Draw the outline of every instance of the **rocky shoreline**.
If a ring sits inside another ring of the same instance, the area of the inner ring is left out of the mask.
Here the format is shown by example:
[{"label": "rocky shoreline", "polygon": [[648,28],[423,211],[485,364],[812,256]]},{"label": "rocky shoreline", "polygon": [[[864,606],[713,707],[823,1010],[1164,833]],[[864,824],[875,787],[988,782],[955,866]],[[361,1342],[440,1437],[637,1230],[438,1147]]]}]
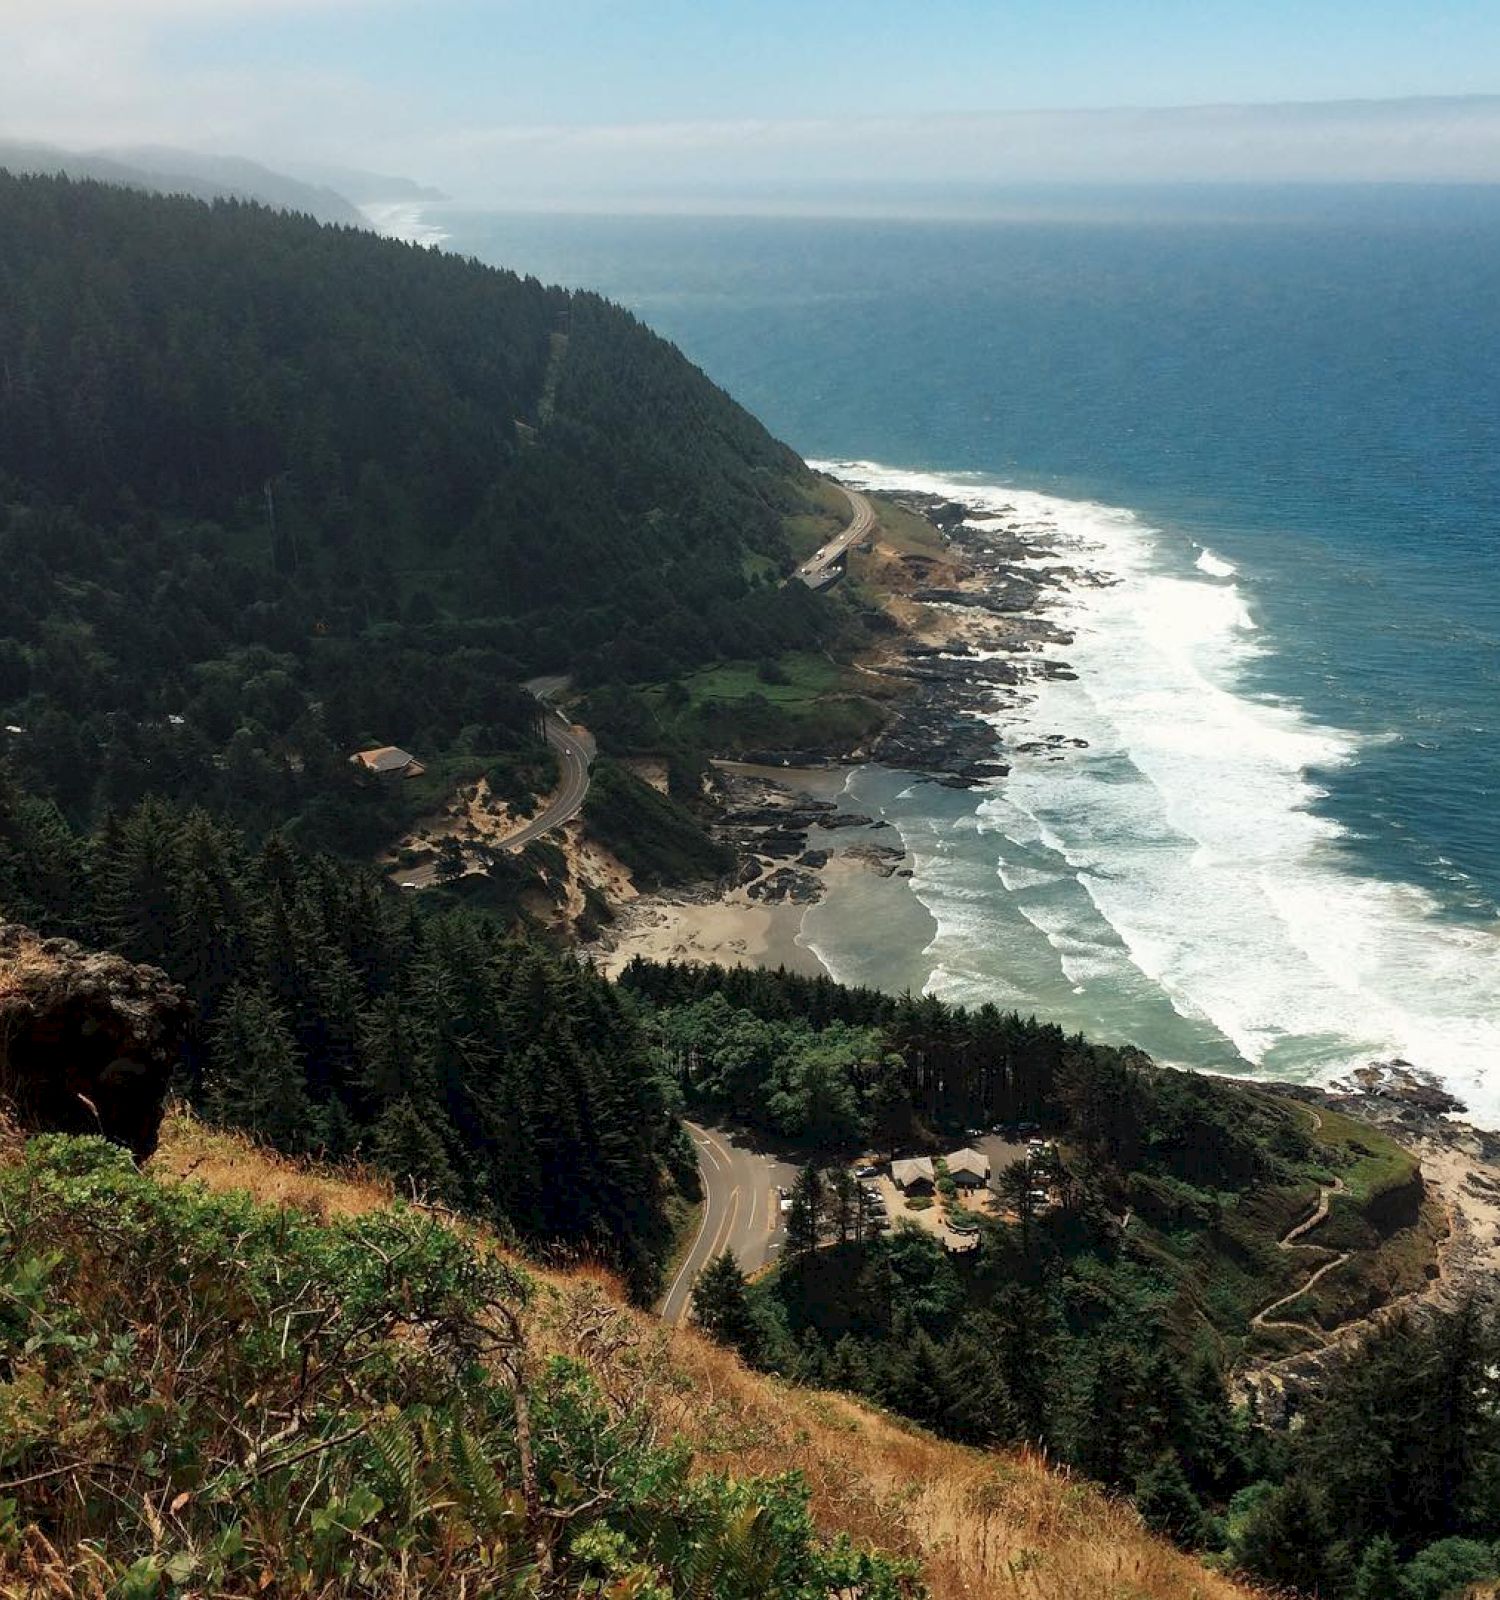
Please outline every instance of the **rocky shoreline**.
[{"label": "rocky shoreline", "polygon": [[[1052,614],[1073,587],[1109,581],[1058,561],[1055,529],[1027,522],[1013,509],[992,510],[913,491],[884,497],[930,531],[918,548],[898,547],[877,536],[864,575],[882,597],[891,630],[857,668],[898,688],[889,719],[876,735],[853,748],[767,749],[749,751],[737,762],[716,762],[710,790],[717,812],[711,832],[734,849],[739,865],[731,882],[647,896],[625,908],[613,927],[602,930],[596,952],[612,965],[621,948],[658,948],[668,927],[684,935],[668,946],[675,956],[751,960],[757,934],[706,943],[687,911],[714,905],[724,912],[805,908],[825,898],[830,873],[853,868],[888,878],[911,878],[904,850],[871,835],[890,826],[813,792],[816,776],[873,763],[943,786],[967,790],[1005,780],[1016,759],[1061,760],[1086,744],[1059,731],[1007,746],[996,720],[1029,700],[1037,683],[1077,676],[1051,649],[1072,642]],[[787,953],[787,939],[773,940],[781,957]]]},{"label": "rocky shoreline", "polygon": [[1054,530],[1023,522],[1014,510],[989,511],[921,493],[887,495],[897,507],[929,523],[943,538],[941,551],[904,553],[888,565],[893,591],[903,604],[900,631],[862,670],[897,683],[905,690],[887,726],[868,743],[849,751],[767,749],[750,753],[745,760],[764,766],[804,767],[833,761],[878,763],[953,787],[972,788],[1006,777],[1014,754],[1053,754],[1082,743],[1059,735],[1008,751],[989,718],[1023,701],[1031,683],[1077,677],[1067,662],[1041,653],[1044,646],[1069,645],[1072,636],[1048,614],[1071,587],[1108,581],[1090,572],[1056,564]]}]

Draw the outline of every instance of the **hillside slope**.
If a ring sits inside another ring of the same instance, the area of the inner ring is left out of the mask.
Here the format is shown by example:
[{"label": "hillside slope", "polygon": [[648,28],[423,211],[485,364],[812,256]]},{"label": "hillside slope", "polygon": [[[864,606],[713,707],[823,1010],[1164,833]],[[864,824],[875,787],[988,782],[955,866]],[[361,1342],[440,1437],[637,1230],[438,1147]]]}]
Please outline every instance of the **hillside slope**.
[{"label": "hillside slope", "polygon": [[[1033,1600],[1244,1600],[1252,1592],[1208,1570],[1145,1530],[1133,1510],[1025,1455],[980,1452],[953,1445],[843,1395],[803,1389],[748,1371],[732,1355],[689,1329],[673,1330],[624,1304],[610,1278],[594,1271],[559,1273],[526,1267],[540,1286],[533,1329],[538,1351],[581,1359],[608,1392],[633,1395],[650,1413],[658,1440],[679,1436],[693,1448],[696,1472],[747,1475],[799,1472],[807,1480],[815,1522],[823,1533],[917,1559],[935,1600],[1002,1592]],[[391,1190],[375,1176],[332,1172],[284,1160],[179,1115],[170,1119],[150,1171],[161,1182],[191,1181],[217,1193],[245,1192],[262,1204],[291,1207],[319,1218],[351,1217],[392,1205]]]},{"label": "hillside slope", "polygon": [[457,258],[245,204],[203,202],[0,171],[0,560],[12,578],[0,600],[0,724],[21,777],[80,823],[161,790],[228,809],[260,829],[312,814],[326,843],[368,849],[348,806],[350,749],[394,743],[416,752],[436,781],[458,760],[484,764],[537,744],[535,707],[518,685],[540,671],[606,682],[816,643],[836,626],[841,606],[775,583],[792,559],[784,524],[807,503],[815,481],[799,459],[666,343],[617,306]]}]

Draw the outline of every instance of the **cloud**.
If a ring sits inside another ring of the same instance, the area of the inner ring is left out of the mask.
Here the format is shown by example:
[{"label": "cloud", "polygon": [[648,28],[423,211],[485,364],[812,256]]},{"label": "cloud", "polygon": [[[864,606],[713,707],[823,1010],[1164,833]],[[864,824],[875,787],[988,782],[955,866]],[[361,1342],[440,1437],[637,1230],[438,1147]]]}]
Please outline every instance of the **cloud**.
[{"label": "cloud", "polygon": [[1232,106],[779,121],[669,122],[609,125],[500,126],[456,131],[423,141],[432,161],[500,192],[521,195],[585,186],[589,189],[716,185],[958,184],[991,186],[1062,183],[1500,181],[1500,97],[1268,106]]},{"label": "cloud", "polygon": [[[143,144],[177,144],[208,152],[288,157],[301,150],[343,149],[349,136],[366,138],[392,100],[352,76],[319,67],[277,72],[207,68],[169,71],[160,58],[155,22],[188,12],[218,16],[251,9],[251,0],[45,0],[44,11],[31,0],[0,0],[0,25],[6,44],[0,55],[0,136],[44,141],[79,150]],[[274,7],[307,9],[310,0],[252,0],[257,16]],[[312,5],[369,6],[374,0],[311,0]]]},{"label": "cloud", "polygon": [[1277,181],[1500,182],[1500,97],[1293,105],[822,118],[474,125],[419,80],[382,87],[333,61],[294,69],[168,66],[161,49],[179,23],[310,11],[369,12],[400,0],[0,0],[0,136],[40,139],[80,149],[163,143],[281,163],[318,163],[401,172],[479,202],[572,206],[729,203],[747,195],[768,206],[778,193],[928,186]]}]

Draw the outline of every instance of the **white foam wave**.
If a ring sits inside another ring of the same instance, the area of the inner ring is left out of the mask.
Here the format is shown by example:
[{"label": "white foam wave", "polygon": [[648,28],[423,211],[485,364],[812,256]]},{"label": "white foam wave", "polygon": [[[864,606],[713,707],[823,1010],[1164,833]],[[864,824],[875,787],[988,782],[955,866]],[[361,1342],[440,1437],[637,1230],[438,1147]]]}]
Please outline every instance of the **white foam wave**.
[{"label": "white foam wave", "polygon": [[376,232],[390,238],[427,247],[439,247],[450,238],[449,232],[428,219],[426,202],[402,200],[387,202],[366,202],[358,208]]},{"label": "white foam wave", "polygon": [[899,472],[870,463],[836,463],[831,469],[869,488],[939,495],[1044,532],[1059,564],[1101,572],[1111,583],[1075,586],[1054,613],[1075,640],[1047,652],[1072,664],[1078,680],[1041,682],[1029,703],[994,718],[1010,745],[1058,732],[1088,740],[1088,750],[1060,762],[1017,757],[1010,777],[979,801],[977,816],[988,831],[989,912],[974,865],[913,850],[914,888],[938,920],[929,990],[973,1001],[998,967],[982,953],[994,941],[1001,898],[1046,940],[1063,977],[1095,997],[1103,985],[1122,996],[1145,979],[1186,1023],[1229,1040],[1242,1059],[1270,1074],[1316,1080],[1376,1058],[1401,1057],[1449,1082],[1478,1120],[1500,1126],[1500,928],[1453,924],[1423,889],[1359,875],[1342,846],[1341,829],[1311,809],[1322,793],[1316,774],[1359,759],[1360,741],[1348,731],[1315,725],[1298,706],[1256,698],[1245,690],[1246,668],[1265,646],[1230,563],[1148,526],[1127,510],[940,474]]}]

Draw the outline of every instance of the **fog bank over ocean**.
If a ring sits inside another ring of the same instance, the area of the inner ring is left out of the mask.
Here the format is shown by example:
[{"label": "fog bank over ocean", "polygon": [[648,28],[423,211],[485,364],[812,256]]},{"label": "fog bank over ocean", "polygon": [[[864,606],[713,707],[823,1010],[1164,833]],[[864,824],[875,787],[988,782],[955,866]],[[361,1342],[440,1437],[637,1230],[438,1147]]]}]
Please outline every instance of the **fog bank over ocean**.
[{"label": "fog bank over ocean", "polygon": [[[1074,684],[1049,684],[1030,713],[1038,730],[1087,738],[1090,748],[1059,763],[1026,763],[992,793],[963,795],[869,771],[851,777],[862,809],[884,804],[920,863],[914,887],[926,907],[887,954],[887,980],[1046,1011],[1107,1038],[1132,1038],[1167,1059],[1310,1078],[1374,1055],[1400,1054],[1451,1082],[1487,1121],[1500,1123],[1500,912],[1500,582],[1500,192],[1471,189],[1179,192],[1154,208],[1078,204],[1073,214],[977,221],[523,217],[429,210],[452,249],[614,295],[670,337],[807,456],[891,464],[889,482],[933,479],[998,505],[1028,494],[1065,543],[1122,580],[1077,596]],[[837,970],[874,982],[882,955],[828,903],[810,915],[805,934]]]}]

